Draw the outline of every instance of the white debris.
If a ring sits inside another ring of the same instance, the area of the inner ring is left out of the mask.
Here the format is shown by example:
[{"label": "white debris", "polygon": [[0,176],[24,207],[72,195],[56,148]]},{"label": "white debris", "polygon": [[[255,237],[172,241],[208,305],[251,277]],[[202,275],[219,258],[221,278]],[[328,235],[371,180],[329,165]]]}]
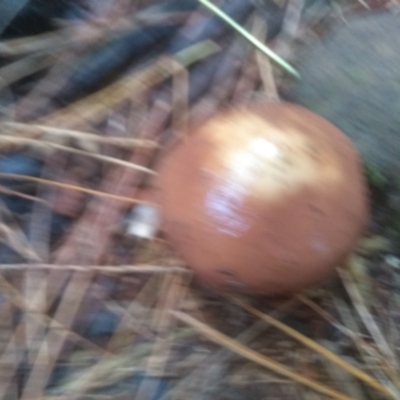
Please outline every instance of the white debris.
[{"label": "white debris", "polygon": [[136,236],[143,239],[152,239],[156,234],[159,228],[160,222],[160,214],[158,208],[154,206],[146,204],[140,204],[135,206],[132,210],[131,214],[128,219],[127,230],[127,234],[130,235]]}]

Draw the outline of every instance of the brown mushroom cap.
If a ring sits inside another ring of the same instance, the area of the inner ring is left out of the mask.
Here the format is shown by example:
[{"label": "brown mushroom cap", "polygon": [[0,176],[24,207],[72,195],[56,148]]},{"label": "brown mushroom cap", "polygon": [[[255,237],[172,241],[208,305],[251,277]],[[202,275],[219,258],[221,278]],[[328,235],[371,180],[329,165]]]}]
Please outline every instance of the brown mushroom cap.
[{"label": "brown mushroom cap", "polygon": [[227,290],[233,289],[256,294],[278,294],[296,291],[313,284],[328,276],[351,250],[365,227],[368,216],[366,187],[358,153],[347,136],[323,118],[301,107],[287,103],[270,103],[233,109],[219,113],[198,128],[191,136],[174,147],[161,162],[159,181],[161,210],[164,216],[166,232],[171,242],[201,279],[215,288]]}]

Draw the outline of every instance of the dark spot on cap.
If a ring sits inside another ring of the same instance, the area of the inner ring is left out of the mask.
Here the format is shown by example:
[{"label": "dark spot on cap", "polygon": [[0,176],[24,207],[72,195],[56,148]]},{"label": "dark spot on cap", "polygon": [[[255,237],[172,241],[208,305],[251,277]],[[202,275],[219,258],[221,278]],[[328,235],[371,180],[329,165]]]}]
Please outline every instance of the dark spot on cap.
[{"label": "dark spot on cap", "polygon": [[235,273],[233,271],[225,269],[220,269],[216,270],[218,273],[231,277],[235,276]]},{"label": "dark spot on cap", "polygon": [[310,203],[307,204],[309,210],[310,210],[312,214],[320,216],[325,216],[326,214],[324,210],[318,206],[314,204]]}]

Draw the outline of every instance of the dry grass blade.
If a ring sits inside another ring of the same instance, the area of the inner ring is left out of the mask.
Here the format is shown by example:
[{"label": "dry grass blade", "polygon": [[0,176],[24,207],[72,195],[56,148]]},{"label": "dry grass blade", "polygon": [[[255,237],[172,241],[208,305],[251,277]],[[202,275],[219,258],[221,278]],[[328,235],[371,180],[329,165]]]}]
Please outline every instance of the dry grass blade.
[{"label": "dry grass blade", "polygon": [[296,78],[300,78],[300,76],[296,69],[295,69],[289,64],[279,56],[268,48],[264,44],[242,27],[233,20],[219,8],[213,4],[208,0],[197,0],[200,2],[227,23],[251,43],[259,50],[276,62],[279,65]]},{"label": "dry grass blade", "polygon": [[338,271],[344,285],[352,301],[353,305],[367,329],[370,333],[382,354],[389,362],[395,370],[399,371],[399,366],[397,358],[393,351],[388,344],[385,338],[367,307],[357,286],[348,272],[339,267]]},{"label": "dry grass blade", "polygon": [[277,38],[274,44],[274,50],[282,57],[286,59],[292,56],[293,48],[291,42],[295,40],[300,26],[302,14],[305,7],[305,0],[288,0],[287,3],[284,20],[282,25],[282,29]]},{"label": "dry grass blade", "polygon": [[[255,61],[256,55],[261,55],[262,58],[267,60],[269,59],[265,57],[258,51],[251,46],[248,46],[248,56],[244,58],[241,64],[240,73],[236,83],[232,98],[232,103],[241,103],[244,97],[255,92],[259,83],[260,74]],[[250,32],[261,41],[265,40],[267,32],[265,23],[261,28],[258,20],[256,13],[253,13],[246,23]]]},{"label": "dry grass blade", "polygon": [[342,297],[332,294],[332,298],[341,319],[345,325],[352,332],[354,332],[354,338],[349,335],[359,352],[364,362],[369,368],[372,373],[392,391],[393,395],[396,399],[400,399],[399,390],[399,381],[397,377],[397,372],[390,363],[379,351],[373,341],[367,342],[370,338],[364,334],[361,333],[361,329],[359,321],[354,314],[352,309]]},{"label": "dry grass blade", "polygon": [[329,396],[334,399],[341,400],[357,400],[353,398],[319,383],[294,372],[290,370],[283,365],[267,357],[262,355],[251,349],[239,343],[209,326],[182,312],[172,311],[172,314],[181,321],[197,330],[211,340],[239,354],[244,357],[261,365],[280,375],[284,376],[296,382],[306,386],[318,392]]},{"label": "dry grass blade", "polygon": [[[32,35],[27,38],[26,37],[6,40],[0,43],[0,56],[15,56],[27,53],[42,51],[64,50],[75,45],[80,46],[92,43],[100,43],[119,36],[124,33],[133,31],[147,25],[155,25],[161,23],[178,23],[187,19],[187,12],[156,12],[151,9],[136,12],[131,19],[127,19],[125,15],[107,24],[91,23],[81,23],[81,26],[67,25],[54,32]],[[0,22],[0,32],[3,22],[3,18]]]},{"label": "dry grass blade", "polygon": [[251,306],[241,301],[234,298],[230,298],[231,301],[248,311],[248,312],[265,321],[283,332],[331,361],[346,371],[382,393],[391,397],[392,397],[392,393],[388,389],[375,379],[358,368],[355,367],[324,347],[288,326],[277,320],[257,310]]},{"label": "dry grass blade", "polygon": [[29,242],[20,228],[16,227],[12,227],[7,224],[0,222],[0,241],[4,242],[18,254],[26,259],[38,262],[42,261],[38,255],[31,246]]},{"label": "dry grass blade", "polygon": [[375,235],[370,237],[364,238],[359,241],[357,248],[357,253],[364,255],[373,255],[378,254],[384,252],[390,252],[390,241],[389,239],[379,235]]},{"label": "dry grass blade", "polygon": [[[149,344],[142,344],[129,349],[124,349],[124,351],[116,355],[109,357],[104,357],[96,364],[82,370],[78,370],[57,388],[57,392],[58,396],[53,398],[57,400],[75,400],[83,398],[87,399],[94,398],[99,398],[98,394],[93,395],[85,394],[91,390],[96,390],[110,386],[133,375],[143,373],[143,368],[138,365],[150,355],[152,346]],[[46,396],[40,399],[51,398]],[[108,397],[110,400],[116,397]]]},{"label": "dry grass blade", "polygon": [[189,81],[189,71],[177,62],[175,73],[173,75],[173,86],[172,101],[173,105],[172,110],[172,127],[175,132],[186,134],[188,130],[188,121],[189,107],[188,103]]},{"label": "dry grass blade", "polygon": [[[171,315],[169,311],[178,308],[186,295],[188,287],[188,280],[182,275],[169,274],[164,276],[158,301],[154,311],[154,315],[152,323],[157,333],[156,339],[152,347],[151,353],[146,362],[146,373],[149,375],[157,374],[158,375],[166,374],[167,365],[171,351],[172,341],[167,335],[169,331],[173,331],[176,321]],[[139,387],[135,396],[135,400],[147,400],[149,396],[155,395],[157,390],[157,386],[150,389],[150,394],[146,383],[142,383]]]},{"label": "dry grass blade", "polygon": [[[151,350],[150,346],[146,345],[142,345],[128,352],[124,352],[120,354],[110,357],[103,357],[101,361],[94,365],[82,370],[78,370],[59,387],[57,389],[58,396],[53,398],[59,400],[73,400],[80,399],[87,391],[104,387],[130,376],[136,372],[138,373],[143,372],[138,368],[132,367],[132,364],[140,362],[144,358],[148,356]],[[89,395],[83,398],[91,398]],[[40,399],[48,398],[47,396]]]},{"label": "dry grass blade", "polygon": [[[23,290],[21,294],[24,298],[26,304],[29,304],[29,309],[24,310],[25,314],[34,314],[39,313],[42,315],[46,315],[47,308],[48,308],[46,296],[47,291],[45,285],[47,283],[46,276],[46,271],[34,271],[28,270],[24,275]],[[43,337],[47,326],[30,315],[25,315],[25,332],[26,354],[26,362],[30,364],[34,362],[34,358],[36,354],[40,342],[36,340],[39,337]]]},{"label": "dry grass blade", "polygon": [[137,332],[141,332],[149,319],[151,314],[152,308],[156,300],[154,293],[157,293],[159,289],[159,278],[157,275],[153,275],[146,283],[127,308],[122,309],[120,313],[121,317],[120,321],[113,334],[108,345],[109,351],[114,351],[119,348],[124,341],[122,338],[127,327],[132,331],[129,344],[132,342]]},{"label": "dry grass blade", "polygon": [[366,1],[362,0],[357,0],[363,7],[369,10],[370,8],[370,7]]},{"label": "dry grass blade", "polygon": [[37,253],[30,243],[24,232],[15,220],[10,210],[0,201],[0,240],[7,244],[9,246],[17,253],[21,255],[24,259],[38,262],[42,261],[41,257]]},{"label": "dry grass blade", "polygon": [[[113,378],[113,374],[119,377],[129,376],[132,372],[128,366],[132,367],[136,359],[140,359],[151,353],[151,346],[142,345],[129,351],[123,348],[123,355],[116,355],[108,354],[100,360],[93,366],[84,371],[80,371],[64,384],[60,389],[63,395],[60,400],[75,400],[92,388],[104,385],[108,385]],[[130,337],[130,344],[134,339],[136,333],[141,331],[149,318],[155,301],[154,293],[158,292],[158,276],[152,276],[129,306],[124,310],[119,324],[110,340],[108,347],[108,351],[113,351],[120,350],[121,338],[125,329],[129,327],[132,333]]]},{"label": "dry grass blade", "polygon": [[17,81],[33,74],[46,68],[50,66],[56,62],[56,58],[53,56],[48,56],[41,54],[36,54],[29,56],[13,62],[1,68],[0,69],[0,90],[4,89]]},{"label": "dry grass blade", "polygon": [[[89,152],[76,149],[52,143],[40,143],[33,141],[38,145],[42,147],[48,147],[57,150],[64,151],[95,159],[112,164],[117,165],[123,166],[123,167],[132,169],[140,171],[144,173],[152,175],[156,175],[156,172],[154,170],[126,161],[116,158],[99,154],[89,153]],[[29,143],[32,144],[32,141]]]},{"label": "dry grass blade", "polygon": [[[374,353],[377,353],[374,359],[378,360],[379,369],[375,371],[378,377],[382,380],[389,377],[390,382],[388,382],[392,387],[392,391],[398,400],[400,397],[400,383],[398,363],[397,357],[389,345],[385,337],[378,326],[364,301],[363,297],[356,283],[350,274],[345,270],[340,268],[338,271],[343,283],[352,302],[354,308],[358,314],[362,322],[372,337],[375,344]],[[342,314],[346,307],[343,301],[335,297],[335,302],[342,303],[339,309]],[[354,324],[354,318],[347,318],[346,325]],[[348,309],[347,314],[352,313]]]},{"label": "dry grass blade", "polygon": [[92,271],[120,274],[131,273],[145,273],[143,274],[154,273],[160,274],[169,273],[191,274],[190,270],[186,268],[178,266],[172,266],[150,265],[146,264],[140,265],[141,264],[135,265],[70,265],[42,264],[34,263],[32,264],[0,264],[0,270],[65,270],[85,272],[89,273]]},{"label": "dry grass blade", "polygon": [[[59,322],[40,312],[31,312],[31,306],[19,292],[0,275],[0,285],[3,294],[5,294],[11,304],[15,305],[18,308],[27,311],[24,315],[28,318],[33,318],[37,323],[41,330],[44,328],[50,328],[48,335],[54,340],[59,336],[61,339],[68,338],[78,343],[82,344],[85,348],[90,349],[96,354],[101,355],[106,355],[110,353],[68,329],[65,324]],[[24,318],[15,328],[13,333],[10,337],[0,359],[1,373],[6,367],[6,376],[10,377],[8,384],[0,386],[0,399],[7,398],[9,383],[10,385],[20,363],[23,359],[23,352],[19,351],[16,352],[16,344],[18,340],[23,334],[26,328]],[[46,342],[42,341],[40,349],[40,361],[45,364],[38,363],[36,370],[40,370],[41,366],[45,367],[46,363],[49,363],[49,350]],[[42,295],[43,287],[39,287],[37,291],[39,297]]]},{"label": "dry grass blade", "polygon": [[171,76],[175,72],[177,61],[187,66],[220,50],[219,46],[213,42],[206,40],[181,51],[172,58],[166,56],[161,58],[152,65],[137,73],[122,79],[100,91],[81,100],[76,102],[71,105],[37,121],[35,123],[53,126],[67,127],[85,125],[88,121],[97,122],[113,107],[120,103],[125,99],[134,97]]},{"label": "dry grass blade", "polygon": [[[209,391],[210,386],[212,386],[214,381],[217,386],[222,374],[215,374],[215,367],[220,366],[220,372],[227,366],[236,359],[238,355],[229,351],[229,350],[223,347],[209,356],[204,358],[201,362],[175,385],[167,394],[163,396],[161,400],[170,399],[170,394],[175,398],[186,398],[185,393],[190,393],[198,382],[208,381],[209,385],[206,390]],[[244,345],[250,343],[262,334],[267,334],[270,327],[266,321],[258,320],[250,326],[245,328],[240,334],[235,336],[235,341]],[[281,318],[296,309],[299,303],[295,297],[286,301],[276,308],[272,312],[276,318]],[[201,301],[197,300],[192,294],[191,296],[195,305],[190,308],[195,309],[199,315],[196,319],[204,319],[200,313]],[[214,366],[214,368],[207,368],[210,366]],[[204,393],[199,392],[200,396]]]},{"label": "dry grass blade", "polygon": [[246,59],[249,51],[247,46],[243,46],[239,38],[237,37],[223,53],[218,55],[218,65],[216,68],[215,73],[210,81],[210,88],[207,94],[202,97],[191,106],[189,126],[195,126],[201,123],[215,113],[219,108],[231,100],[234,88],[236,84],[238,72],[242,63],[237,61]]},{"label": "dry grass blade", "polygon": [[[272,66],[268,58],[264,57],[257,51],[255,55],[257,65],[262,83],[263,89],[267,96],[273,100],[279,100],[278,92],[274,78]],[[261,40],[267,36],[268,28],[264,20],[260,17],[256,15],[254,22],[255,35]]]},{"label": "dry grass blade", "polygon": [[[0,135],[9,135],[15,137],[15,135],[26,137],[31,137],[35,138],[39,136],[44,140],[50,141],[54,138],[55,141],[66,139],[74,139],[85,142],[92,142],[120,146],[126,148],[142,147],[145,148],[155,148],[159,147],[158,143],[151,140],[117,137],[103,136],[96,134],[68,129],[40,125],[28,124],[13,122],[5,122],[0,125]],[[47,136],[44,139],[43,136]]]},{"label": "dry grass blade", "polygon": [[152,175],[156,174],[153,170],[133,163],[122,160],[112,157],[93,153],[54,143],[37,140],[33,139],[4,136],[0,136],[0,149],[4,146],[26,145],[41,149],[47,150],[51,149],[72,153],[106,162],[111,164],[118,165],[137,170]]},{"label": "dry grass blade", "polygon": [[38,197],[33,196],[22,193],[8,188],[2,185],[0,185],[0,193],[4,193],[4,194],[18,197],[29,200],[31,201],[40,203],[48,207],[50,207],[50,203],[47,201]]},{"label": "dry grass blade", "polygon": [[14,333],[10,338],[8,344],[2,352],[2,355],[0,359],[0,371],[1,375],[0,382],[2,383],[0,387],[0,399],[4,399],[8,394],[9,396],[11,390],[15,388],[14,398],[18,398],[17,395],[18,388],[17,387],[17,382],[13,379],[18,366],[22,359],[22,355],[21,352],[18,352],[18,347],[16,336]]},{"label": "dry grass blade", "polygon": [[59,30],[55,32],[41,34],[22,38],[12,39],[6,41],[0,42],[0,55],[5,57],[10,56],[15,56],[30,53],[39,52],[43,53],[53,51],[55,49],[60,50],[69,44],[70,30],[66,29],[67,30]]},{"label": "dry grass blade", "polygon": [[[45,314],[37,311],[26,315],[42,325],[48,326],[55,330],[53,331],[62,334],[66,334],[72,339],[99,354],[107,354],[107,351],[72,331],[68,330],[66,326]],[[23,310],[28,311],[32,309],[31,305],[17,290],[0,275],[0,285],[2,292],[8,299],[10,303]],[[3,356],[7,354],[4,352]],[[19,329],[17,328],[15,332]],[[1,365],[1,358],[0,363]]]},{"label": "dry grass blade", "polygon": [[[364,399],[365,396],[362,383],[335,364],[331,363],[329,359],[323,359],[322,362],[325,370],[332,380],[336,382],[340,382],[341,389],[350,395],[357,399]],[[334,353],[338,353],[342,352],[340,344],[335,343],[334,341],[322,339],[317,339],[321,342],[319,343]]]},{"label": "dry grass blade", "polygon": [[[43,341],[22,394],[21,400],[28,400],[42,396],[58,358],[68,336],[68,330],[58,332],[54,329],[50,329]],[[91,284],[93,274],[84,274],[76,272],[69,283],[65,291],[56,313],[54,319],[61,322],[61,324],[67,327],[71,326],[79,309],[84,296]]]},{"label": "dry grass blade", "polygon": [[303,295],[297,295],[296,297],[323,318],[330,323],[343,334],[350,338],[357,348],[361,350],[359,352],[367,354],[374,357],[382,363],[385,361],[376,350],[362,338],[359,332],[346,325],[346,326],[342,324],[321,307],[310,299]]},{"label": "dry grass blade", "polygon": [[[13,372],[18,362],[18,358],[17,343],[9,339],[13,337],[14,330],[13,329],[13,307],[10,302],[3,302],[0,307],[0,353],[2,356],[0,359],[0,388],[5,388],[0,390],[0,395],[1,395],[2,390],[7,390],[11,398],[17,398],[17,383],[13,379]],[[9,353],[8,362],[4,362],[3,354]]]},{"label": "dry grass blade", "polygon": [[74,185],[67,184],[35,177],[25,175],[21,175],[8,173],[0,173],[0,178],[14,180],[18,180],[36,182],[41,184],[46,185],[65,188],[74,190],[86,193],[92,195],[112,199],[131,204],[149,204],[148,202],[127,197],[115,195],[108,193],[94,190]]}]

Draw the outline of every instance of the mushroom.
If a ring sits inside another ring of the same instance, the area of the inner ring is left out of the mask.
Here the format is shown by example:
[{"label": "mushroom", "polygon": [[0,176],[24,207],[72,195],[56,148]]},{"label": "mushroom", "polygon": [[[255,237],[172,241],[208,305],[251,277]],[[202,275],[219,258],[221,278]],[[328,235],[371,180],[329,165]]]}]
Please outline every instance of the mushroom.
[{"label": "mushroom", "polygon": [[369,213],[366,185],[363,174],[361,161],[357,151],[347,136],[325,119],[299,106],[283,103],[254,104],[230,109],[220,112],[195,129],[191,135],[174,146],[160,162],[158,183],[161,211],[167,236],[172,244],[202,281],[219,290],[235,290],[246,293],[268,295],[294,292],[314,284],[329,276],[352,249],[365,228]]}]

